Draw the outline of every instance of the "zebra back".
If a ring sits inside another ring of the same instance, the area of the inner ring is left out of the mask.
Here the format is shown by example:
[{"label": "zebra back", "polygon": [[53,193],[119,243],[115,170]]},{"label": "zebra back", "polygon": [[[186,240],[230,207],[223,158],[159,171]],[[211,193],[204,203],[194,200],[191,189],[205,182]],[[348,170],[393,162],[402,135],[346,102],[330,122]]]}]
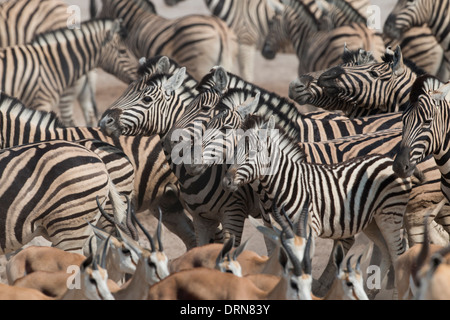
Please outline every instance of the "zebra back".
[{"label": "zebra back", "polygon": [[88,223],[96,224],[100,216],[96,201],[97,195],[101,204],[111,198],[111,192],[117,194],[112,185],[108,173],[102,160],[94,153],[76,143],[56,140],[23,145],[2,150],[0,154],[0,173],[2,202],[1,215],[4,222],[1,227],[0,246],[2,253],[7,253],[18,249],[27,243],[36,236],[42,235],[52,242],[54,246],[66,250],[81,252],[87,238],[92,234],[92,230]]},{"label": "zebra back", "polygon": [[127,43],[137,57],[152,57],[160,55],[165,55],[173,59],[181,65],[186,67],[193,77],[199,80],[212,66],[221,65],[231,69],[233,65],[233,59],[237,53],[237,41],[236,36],[223,21],[216,17],[199,15],[190,15],[174,19],[167,19],[142,8],[133,1],[119,0],[103,0],[103,8],[100,17],[115,18],[121,18],[128,32]]},{"label": "zebra back", "polygon": [[54,0],[13,0],[4,2],[0,4],[0,47],[4,47],[28,43],[32,41],[36,35],[47,31],[65,27],[68,25],[70,14],[68,11],[68,6],[64,1]]}]

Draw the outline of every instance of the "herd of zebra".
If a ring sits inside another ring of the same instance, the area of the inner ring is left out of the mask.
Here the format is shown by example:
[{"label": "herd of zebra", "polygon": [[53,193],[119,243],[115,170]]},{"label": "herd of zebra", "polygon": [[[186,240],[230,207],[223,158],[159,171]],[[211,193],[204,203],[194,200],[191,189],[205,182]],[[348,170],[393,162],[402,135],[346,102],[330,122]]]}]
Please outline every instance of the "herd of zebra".
[{"label": "herd of zebra", "polygon": [[[360,264],[366,261],[378,267],[379,282],[393,290],[395,299],[450,299],[448,266],[450,234],[450,100],[450,0],[399,0],[384,24],[383,33],[370,28],[367,14],[370,0],[204,0],[212,15],[188,15],[171,20],[160,15],[151,0],[112,0],[90,1],[90,18],[76,25],[68,3],[57,0],[9,0],[0,5],[0,254],[6,255],[7,284],[0,284],[0,299],[373,299],[383,288],[368,285]],[[287,52],[298,57],[298,77],[290,82],[288,98],[254,84],[255,58],[259,51],[266,59],[273,59],[277,52]],[[96,68],[100,68],[128,84],[124,91],[100,116],[96,101]],[[311,279],[316,238],[333,239],[332,255],[319,279]],[[268,256],[260,256],[246,248],[242,236],[247,218],[265,237]],[[161,223],[184,242],[186,253],[170,262],[164,252]],[[351,257],[342,261],[361,232],[374,244],[352,264]],[[158,220],[156,242],[134,214],[149,210]],[[69,268],[77,265],[82,282],[78,288],[68,288]],[[74,125],[74,106],[78,99],[87,127]],[[39,235],[49,240],[53,247],[25,246]],[[150,249],[139,245],[138,225],[150,243]],[[300,112],[303,104],[319,108],[312,112]],[[182,0],[164,0],[171,7]]]}]

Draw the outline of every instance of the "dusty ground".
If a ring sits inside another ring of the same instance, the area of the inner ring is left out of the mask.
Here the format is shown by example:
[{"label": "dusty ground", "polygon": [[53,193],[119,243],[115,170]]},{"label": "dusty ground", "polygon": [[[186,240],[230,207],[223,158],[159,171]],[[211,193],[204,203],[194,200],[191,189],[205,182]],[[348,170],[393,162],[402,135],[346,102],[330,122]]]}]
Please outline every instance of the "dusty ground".
[{"label": "dusty ground", "polygon": [[[287,97],[288,87],[289,83],[296,78],[297,60],[296,56],[287,54],[279,54],[275,60],[270,61],[266,60],[259,54],[257,58],[255,72],[255,83],[269,90]],[[121,94],[126,87],[126,85],[113,77],[99,70],[98,77],[97,94],[96,94],[99,111],[102,112]],[[194,13],[199,14],[210,14],[202,0],[188,0],[184,2],[177,7],[167,7],[163,4],[163,0],[154,0],[158,13],[169,18]],[[328,240],[317,239],[315,254],[313,261],[313,276],[319,276],[327,261],[331,250],[332,242]],[[178,238],[165,229],[163,229],[163,241],[165,246],[165,250],[169,258],[174,258],[185,252],[185,246]],[[262,254],[266,254],[263,238],[250,224],[246,224],[243,240],[250,238],[248,248]],[[384,20],[389,12],[390,8],[394,5],[394,1],[386,0],[375,0],[371,2],[381,7],[381,19]],[[351,251],[359,255],[367,246],[368,242],[364,235],[357,238],[357,244]],[[156,224],[156,219],[147,214],[139,215],[153,234]],[[66,1],[69,3],[81,6],[83,18],[87,17],[87,10],[88,0],[81,1]],[[76,113],[78,125],[83,125],[82,117],[80,112],[77,108]],[[390,292],[384,292],[378,296],[378,299],[390,299]]]}]

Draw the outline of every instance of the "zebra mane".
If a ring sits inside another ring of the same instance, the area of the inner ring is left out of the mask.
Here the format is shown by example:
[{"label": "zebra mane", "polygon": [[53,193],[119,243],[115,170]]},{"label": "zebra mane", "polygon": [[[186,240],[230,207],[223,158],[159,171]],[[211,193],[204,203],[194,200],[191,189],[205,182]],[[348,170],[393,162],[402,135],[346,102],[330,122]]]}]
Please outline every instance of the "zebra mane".
[{"label": "zebra mane", "polygon": [[[281,126],[276,122],[275,125],[275,129],[278,130],[278,138],[275,143],[278,143],[280,147],[282,147],[284,153],[289,153],[289,156],[292,160],[297,161],[305,162],[307,158],[304,149],[301,145],[298,140],[294,138]],[[268,117],[257,115],[251,115],[244,122],[241,127],[244,131],[253,129],[256,130],[260,129],[263,126],[269,121]]]},{"label": "zebra mane", "polygon": [[364,50],[365,49],[350,50],[346,49],[348,50],[344,50],[343,55],[342,53],[341,59],[345,65],[350,63],[360,65],[377,62],[372,52]]},{"label": "zebra mane", "polygon": [[315,27],[313,28],[316,32],[318,30],[321,23],[316,17],[309,7],[301,0],[284,0],[283,3],[293,9],[301,18],[304,18],[308,21],[304,22],[309,25]]},{"label": "zebra mane", "polygon": [[[57,115],[53,112],[48,112],[27,108],[21,101],[2,92],[0,92],[0,114],[3,114],[9,118],[15,120],[19,118],[26,120],[33,119],[41,123],[45,123],[47,127],[49,124],[53,124],[54,127],[64,127],[62,122]],[[38,115],[38,117],[35,116]]]},{"label": "zebra mane", "polygon": [[363,23],[367,23],[367,18],[364,16],[347,1],[343,0],[327,0],[328,3],[334,7],[334,8],[335,9],[330,12],[337,11],[341,11],[349,20],[349,22]]},{"label": "zebra mane", "polygon": [[156,7],[155,6],[152,1],[148,0],[134,0],[134,1],[140,8],[144,9],[144,10],[156,15],[157,13]]},{"label": "zebra mane", "polygon": [[[112,22],[115,20],[103,18],[96,18],[82,23],[81,22],[79,30],[76,28],[70,29],[72,28],[65,27],[41,33],[36,35],[33,40],[33,43],[42,43],[42,41],[54,41],[54,39],[58,39],[58,41],[66,41],[78,37],[79,34],[92,34],[94,29],[97,32],[104,32],[103,28],[93,28],[93,25],[102,25],[106,27],[107,22]],[[119,33],[122,37],[126,36],[126,30],[122,26]],[[80,33],[76,31],[83,31]]]},{"label": "zebra mane", "polygon": [[274,115],[279,124],[283,126],[286,133],[294,137],[298,136],[299,130],[297,120],[301,115],[295,105],[287,99],[276,94],[263,89],[259,90],[254,88],[252,90],[236,88],[231,88],[222,97],[216,107],[218,111],[235,108],[235,107],[244,103],[247,99],[252,98],[259,92],[260,96],[258,106],[255,111],[255,114],[259,114]]},{"label": "zebra mane", "polygon": [[425,75],[419,76],[415,81],[412,86],[409,98],[410,102],[409,107],[411,107],[415,105],[418,101],[420,96],[424,94],[428,94],[430,90],[435,90],[439,88],[443,83],[436,77],[432,75],[426,74]]},{"label": "zebra mane", "polygon": [[[426,74],[426,73],[423,69],[419,67],[411,60],[407,58],[403,57],[403,61],[404,65],[408,67],[412,72],[418,76],[421,76]],[[387,63],[393,63],[394,61],[394,56],[391,54],[385,53],[382,57],[382,62]]]}]

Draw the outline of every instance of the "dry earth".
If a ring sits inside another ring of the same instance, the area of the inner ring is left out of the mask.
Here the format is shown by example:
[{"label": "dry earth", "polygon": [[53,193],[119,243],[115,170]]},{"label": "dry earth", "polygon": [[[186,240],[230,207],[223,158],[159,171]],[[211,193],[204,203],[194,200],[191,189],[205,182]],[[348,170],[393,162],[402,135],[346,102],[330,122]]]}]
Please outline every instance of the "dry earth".
[{"label": "dry earth", "polygon": [[[255,77],[255,84],[287,97],[289,83],[296,78],[297,62],[296,56],[288,54],[280,54],[273,60],[267,61],[259,53],[256,60]],[[125,89],[126,85],[112,76],[98,69],[98,79],[96,97],[99,111],[103,112]],[[163,0],[153,0],[160,15],[171,18],[189,14],[210,14],[202,0],[186,0],[177,7],[168,7],[164,5]],[[313,263],[313,276],[318,277],[321,273],[328,260],[333,243],[329,240],[317,239]],[[186,248],[179,238],[172,234],[167,229],[163,228],[163,240],[165,247],[165,251],[170,258],[174,258],[185,252]],[[244,240],[249,239],[247,248],[262,254],[266,254],[263,238],[250,223],[246,223],[243,236]],[[372,4],[378,5],[381,10],[381,21],[384,21],[395,2],[390,0],[373,0]],[[357,236],[357,242],[350,252],[359,255],[366,249],[369,242],[365,235]],[[139,216],[153,235],[156,225],[156,219],[147,213],[143,213]],[[81,6],[82,20],[87,19],[88,6],[89,0],[77,1],[72,0],[67,3]],[[391,299],[391,291],[383,290],[376,299]],[[77,125],[83,125],[83,120],[80,110],[75,110]],[[0,259],[0,282],[5,282],[4,274],[2,278],[2,267],[4,267],[4,259]],[[40,239],[36,243],[45,244],[46,240]],[[146,243],[145,237],[141,234],[142,243]],[[310,110],[305,105],[299,109]],[[367,262],[362,266],[365,271]]]}]

